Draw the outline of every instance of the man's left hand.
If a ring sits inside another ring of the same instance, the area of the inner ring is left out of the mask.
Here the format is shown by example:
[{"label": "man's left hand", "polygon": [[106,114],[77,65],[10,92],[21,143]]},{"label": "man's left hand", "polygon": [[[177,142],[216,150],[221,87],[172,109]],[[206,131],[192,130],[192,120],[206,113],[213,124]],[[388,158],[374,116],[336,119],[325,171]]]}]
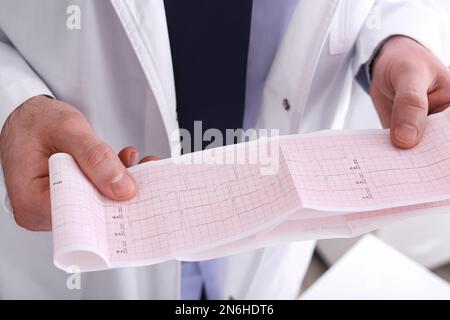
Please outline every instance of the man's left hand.
[{"label": "man's left hand", "polygon": [[386,41],[373,62],[372,71],[373,79],[370,90],[371,96],[383,126],[391,129],[391,138],[394,145],[405,149],[414,147],[419,143],[425,131],[428,115],[442,111],[450,104],[450,70],[443,65],[430,51],[417,42],[407,37],[401,36],[395,36]]}]

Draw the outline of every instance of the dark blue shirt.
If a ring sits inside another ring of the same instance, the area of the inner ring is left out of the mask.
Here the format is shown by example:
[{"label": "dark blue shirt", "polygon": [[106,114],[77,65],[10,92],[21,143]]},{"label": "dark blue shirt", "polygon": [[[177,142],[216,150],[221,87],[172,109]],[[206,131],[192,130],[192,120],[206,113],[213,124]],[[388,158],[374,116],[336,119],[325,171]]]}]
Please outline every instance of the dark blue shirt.
[{"label": "dark blue shirt", "polygon": [[180,127],[189,130],[193,135],[193,127],[194,121],[202,121],[203,132],[212,127],[219,129],[225,134],[225,129],[236,129],[242,127],[245,104],[247,63],[249,44],[252,8],[252,0],[229,0],[223,1],[213,0],[164,0],[173,62],[176,91],[178,120]]}]

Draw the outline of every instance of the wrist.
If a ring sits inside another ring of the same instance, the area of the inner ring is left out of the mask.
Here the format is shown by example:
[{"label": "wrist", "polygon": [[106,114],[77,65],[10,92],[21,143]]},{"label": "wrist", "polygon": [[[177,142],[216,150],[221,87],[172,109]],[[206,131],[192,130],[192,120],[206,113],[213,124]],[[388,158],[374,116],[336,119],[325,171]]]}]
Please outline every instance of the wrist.
[{"label": "wrist", "polygon": [[372,78],[378,68],[378,66],[384,57],[389,57],[394,56],[402,58],[405,52],[419,48],[426,51],[428,50],[422,45],[414,39],[410,37],[402,35],[395,35],[386,39],[384,42],[375,54],[370,67],[370,74]]}]

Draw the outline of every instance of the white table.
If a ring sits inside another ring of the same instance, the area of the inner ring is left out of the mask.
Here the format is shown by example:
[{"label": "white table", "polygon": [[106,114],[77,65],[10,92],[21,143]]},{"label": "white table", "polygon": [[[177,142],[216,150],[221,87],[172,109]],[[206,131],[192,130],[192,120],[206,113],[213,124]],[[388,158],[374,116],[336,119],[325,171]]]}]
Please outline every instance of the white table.
[{"label": "white table", "polygon": [[450,284],[400,253],[374,236],[368,235],[361,240],[339,260],[299,298],[303,300],[320,299],[425,299],[450,299]]}]

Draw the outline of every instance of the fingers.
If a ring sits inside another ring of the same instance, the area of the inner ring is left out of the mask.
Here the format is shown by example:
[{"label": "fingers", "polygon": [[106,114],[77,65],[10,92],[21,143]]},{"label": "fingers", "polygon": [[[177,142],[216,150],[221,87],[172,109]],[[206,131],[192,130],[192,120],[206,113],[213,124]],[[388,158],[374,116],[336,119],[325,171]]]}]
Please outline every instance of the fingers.
[{"label": "fingers", "polygon": [[[5,181],[7,185],[8,192],[16,223],[20,226],[31,231],[49,231],[51,228],[50,202],[47,200],[50,198],[49,189],[49,182],[47,161],[48,157],[38,152],[28,152],[19,158],[22,160],[16,162],[11,166],[5,167]],[[16,157],[12,157],[12,161]]]},{"label": "fingers", "polygon": [[139,157],[139,153],[137,149],[134,147],[127,147],[123,149],[122,149],[119,154],[119,158],[122,162],[127,168],[132,167],[138,164]]},{"label": "fingers", "polygon": [[134,167],[135,165],[147,162],[161,160],[159,157],[155,156],[146,156],[143,158],[138,163],[139,155],[139,151],[134,147],[127,147],[122,149],[119,153],[119,158],[122,162],[127,168]]},{"label": "fingers", "polygon": [[152,156],[147,156],[142,159],[139,163],[141,164],[147,162],[156,161],[160,160],[160,158],[156,156],[150,155]]},{"label": "fingers", "polygon": [[49,184],[49,177],[41,177],[34,180],[29,184],[26,190],[16,189],[17,195],[12,198],[11,202],[14,214],[14,219],[19,226],[31,231],[51,231],[51,210],[49,201],[43,201],[43,199],[50,199]]},{"label": "fingers", "polygon": [[450,107],[450,105],[442,105],[442,106],[434,108],[434,109],[430,111],[430,114],[434,114],[439,113],[444,111]]},{"label": "fingers", "polygon": [[447,109],[450,105],[450,72],[447,68],[443,68],[443,69],[438,78],[436,82],[437,84],[435,90],[431,91],[428,96],[430,108],[429,114],[433,114],[441,112]]},{"label": "fingers", "polygon": [[[102,194],[113,200],[125,200],[129,199],[135,195],[137,191],[137,187],[135,181],[122,162],[109,145],[97,138],[90,127],[81,123],[71,125],[66,123],[65,133],[60,139],[56,139],[56,148],[62,152],[66,152],[72,155],[79,165],[81,169]],[[132,152],[125,151],[121,156],[131,155]]]},{"label": "fingers", "polygon": [[371,97],[383,128],[390,128],[391,118],[392,120],[392,109],[393,101],[386,97],[376,86],[372,86],[370,91]]},{"label": "fingers", "polygon": [[110,146],[94,137],[90,137],[90,141],[81,146],[76,148],[72,153],[83,171],[102,193],[108,197],[115,200],[125,200],[134,196],[137,190],[136,184],[134,180],[120,160],[115,154]]},{"label": "fingers", "polygon": [[160,160],[160,158],[156,156],[151,155],[143,158],[139,161],[138,162],[139,154],[138,150],[134,147],[126,147],[120,151],[118,156],[124,165],[128,168],[135,166],[138,164],[146,163],[147,162],[156,161]]},{"label": "fingers", "polygon": [[371,89],[371,94],[384,126],[389,125],[393,144],[401,148],[410,148],[416,146],[424,135],[427,116],[436,107],[442,107],[443,91],[438,89],[443,85],[448,88],[440,79],[448,72],[447,68],[427,49],[417,42],[407,37],[401,36],[394,36],[386,41],[372,64],[373,78]]},{"label": "fingers", "polygon": [[416,146],[420,141],[425,131],[429,107],[428,98],[428,89],[430,84],[425,80],[416,75],[406,74],[395,84],[395,95],[393,105],[392,115],[390,127],[391,127],[391,138],[394,145],[401,148],[407,149]]}]

